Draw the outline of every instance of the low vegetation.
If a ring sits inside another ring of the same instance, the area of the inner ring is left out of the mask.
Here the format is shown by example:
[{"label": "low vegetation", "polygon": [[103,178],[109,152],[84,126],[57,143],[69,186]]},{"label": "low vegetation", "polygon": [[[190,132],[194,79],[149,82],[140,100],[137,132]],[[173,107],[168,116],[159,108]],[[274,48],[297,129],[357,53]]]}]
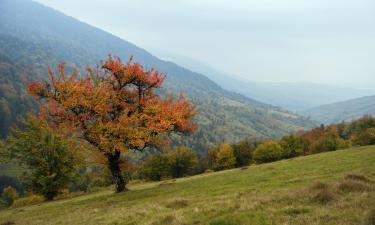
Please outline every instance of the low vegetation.
[{"label": "low vegetation", "polygon": [[250,166],[246,169],[235,169],[158,182],[129,185],[130,192],[115,194],[109,189],[72,198],[68,198],[40,204],[22,207],[14,207],[0,211],[0,221],[17,224],[78,224],[186,224],[230,224],[241,225],[252,224],[256,225],[287,224],[299,225],[310,224],[368,225],[373,224],[374,219],[375,183],[375,146],[369,146],[306,156],[270,163]]}]

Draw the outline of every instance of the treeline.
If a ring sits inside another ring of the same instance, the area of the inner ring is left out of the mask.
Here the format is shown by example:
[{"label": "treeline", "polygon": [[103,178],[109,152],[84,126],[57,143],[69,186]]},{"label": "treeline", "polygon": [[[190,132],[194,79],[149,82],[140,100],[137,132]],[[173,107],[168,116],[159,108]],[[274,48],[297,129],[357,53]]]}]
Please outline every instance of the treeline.
[{"label": "treeline", "polygon": [[[51,129],[46,122],[30,114],[23,123],[22,128],[16,129],[0,147],[0,157],[8,163],[19,163],[25,170],[19,181],[5,176],[0,177],[0,206],[20,205],[37,203],[44,200],[51,200],[60,196],[69,196],[92,191],[115,184],[108,169],[105,165],[105,158],[100,154],[94,154],[87,143],[64,134],[67,132]],[[264,163],[306,155],[347,148],[351,146],[358,146],[375,144],[375,118],[367,115],[362,118],[346,123],[344,122],[328,126],[321,126],[308,131],[302,131],[285,136],[278,140],[251,138],[245,139],[237,143],[224,143],[211,147],[207,152],[201,153],[184,146],[177,147],[153,154],[138,162],[133,161],[124,154],[121,158],[122,160],[123,176],[126,181],[138,182],[144,180],[159,180],[182,177],[209,172],[248,166],[254,164]]]},{"label": "treeline", "polygon": [[216,146],[212,146],[206,153],[196,153],[192,150],[186,147],[181,147],[167,151],[167,153],[159,153],[149,156],[140,168],[135,174],[134,179],[162,180],[168,178],[175,178],[183,176],[247,166],[253,164],[264,163],[306,155],[348,148],[352,146],[359,146],[375,144],[375,118],[367,115],[351,122],[344,122],[327,126],[322,125],[309,131],[300,131],[294,134],[285,136],[278,140],[254,138],[249,138],[233,144],[225,143]]}]

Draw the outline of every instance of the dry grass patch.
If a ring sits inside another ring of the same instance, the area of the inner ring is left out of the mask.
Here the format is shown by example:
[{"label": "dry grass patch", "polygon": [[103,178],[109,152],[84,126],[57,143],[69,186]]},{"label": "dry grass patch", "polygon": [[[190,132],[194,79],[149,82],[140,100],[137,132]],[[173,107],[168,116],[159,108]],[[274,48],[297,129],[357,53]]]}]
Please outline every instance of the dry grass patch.
[{"label": "dry grass patch", "polygon": [[364,182],[370,182],[370,180],[365,176],[361,174],[357,174],[351,173],[353,174],[349,174],[345,175],[344,179],[347,180],[352,180]]},{"label": "dry grass patch", "polygon": [[371,209],[370,210],[367,214],[363,224],[366,225],[375,225],[375,207]]},{"label": "dry grass patch", "polygon": [[172,209],[178,209],[186,207],[189,205],[189,201],[185,199],[176,199],[172,201],[171,201],[166,204],[166,207]]}]

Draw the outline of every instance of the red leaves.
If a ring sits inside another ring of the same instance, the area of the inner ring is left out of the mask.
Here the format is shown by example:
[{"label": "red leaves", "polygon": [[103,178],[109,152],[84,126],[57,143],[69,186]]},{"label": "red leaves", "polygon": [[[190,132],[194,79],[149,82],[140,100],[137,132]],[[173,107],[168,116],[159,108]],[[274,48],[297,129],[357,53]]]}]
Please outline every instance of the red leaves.
[{"label": "red leaves", "polygon": [[176,101],[171,96],[163,100],[152,91],[156,88],[160,88],[166,76],[154,70],[146,70],[139,63],[133,63],[132,59],[122,64],[120,59],[109,56],[108,60],[102,64],[105,73],[98,73],[92,69],[88,69],[89,73],[86,78],[78,78],[76,69],[71,75],[66,76],[63,63],[58,67],[59,77],[49,68],[49,73],[51,80],[50,84],[44,84],[37,82],[28,84],[29,94],[47,99],[48,103],[43,106],[45,117],[52,123],[78,130],[86,140],[104,152],[123,151],[130,149],[142,150],[146,147],[166,144],[162,137],[173,132],[192,133],[196,130],[197,126],[192,120],[197,114],[195,106],[181,94]]}]

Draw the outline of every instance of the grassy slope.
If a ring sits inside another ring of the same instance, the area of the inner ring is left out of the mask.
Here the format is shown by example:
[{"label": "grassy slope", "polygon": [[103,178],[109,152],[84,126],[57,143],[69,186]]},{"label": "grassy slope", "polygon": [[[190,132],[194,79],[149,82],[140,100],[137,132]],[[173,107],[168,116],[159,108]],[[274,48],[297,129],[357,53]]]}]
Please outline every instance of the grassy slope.
[{"label": "grassy slope", "polygon": [[0,211],[0,221],[11,221],[17,224],[141,224],[222,224],[354,224],[360,224],[365,214],[375,199],[375,191],[339,193],[334,201],[324,204],[312,201],[304,196],[309,194],[305,189],[316,181],[338,182],[347,173],[362,173],[372,180],[369,185],[374,185],[375,177],[375,146],[371,146],[320,154],[281,161],[274,163],[252,166],[244,170],[236,169],[175,180],[130,186],[131,192],[119,194],[113,194],[110,190],[62,200],[31,206]]}]

